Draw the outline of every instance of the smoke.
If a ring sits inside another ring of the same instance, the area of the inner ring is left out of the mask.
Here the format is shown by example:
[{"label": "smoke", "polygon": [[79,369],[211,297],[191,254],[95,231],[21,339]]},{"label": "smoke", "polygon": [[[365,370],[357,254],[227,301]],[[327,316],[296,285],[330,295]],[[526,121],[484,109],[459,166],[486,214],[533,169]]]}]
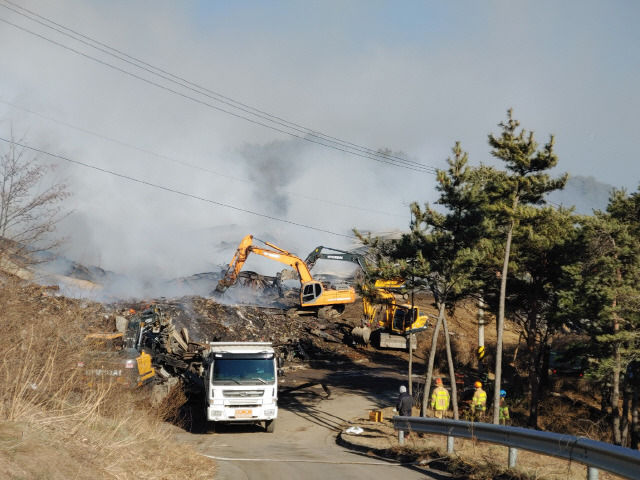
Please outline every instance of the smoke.
[{"label": "smoke", "polygon": [[266,213],[287,217],[291,200],[284,189],[292,184],[301,174],[301,159],[304,155],[306,146],[304,140],[294,139],[289,141],[276,141],[263,145],[253,144],[245,145],[240,152],[246,164],[246,173],[249,179],[255,183],[253,190],[253,197],[256,201],[256,205],[261,205]]},{"label": "smoke", "polygon": [[[41,160],[58,164],[58,173],[73,195],[65,206],[73,213],[58,225],[58,235],[71,238],[61,253],[75,262],[112,272],[105,281],[117,295],[168,295],[183,291],[206,292],[205,282],[191,279],[196,273],[219,272],[244,236],[251,233],[303,257],[319,244],[348,251],[355,246],[351,229],[394,232],[409,227],[409,203],[435,201],[435,176],[350,154],[285,134],[281,127],[265,128],[266,116],[257,115],[247,122],[248,111],[264,112],[355,145],[403,151],[421,164],[444,169],[454,143],[460,140],[472,166],[491,161],[486,134],[497,131],[508,107],[541,143],[553,132],[560,158],[559,171],[592,176],[615,186],[637,187],[640,164],[632,154],[638,150],[637,65],[629,61],[639,40],[630,6],[612,8],[591,4],[579,10],[557,2],[520,4],[516,9],[449,3],[439,8],[422,1],[400,10],[391,5],[343,2],[253,5],[251,10],[232,2],[222,7],[218,2],[24,1],[20,6],[205,88],[195,91],[125,62],[6,8],[1,17],[23,28],[3,23],[0,29],[0,129],[5,137],[12,128],[30,143],[56,156],[39,155]],[[262,274],[271,275],[280,265],[246,265]],[[230,98],[245,106],[231,111]]]}]

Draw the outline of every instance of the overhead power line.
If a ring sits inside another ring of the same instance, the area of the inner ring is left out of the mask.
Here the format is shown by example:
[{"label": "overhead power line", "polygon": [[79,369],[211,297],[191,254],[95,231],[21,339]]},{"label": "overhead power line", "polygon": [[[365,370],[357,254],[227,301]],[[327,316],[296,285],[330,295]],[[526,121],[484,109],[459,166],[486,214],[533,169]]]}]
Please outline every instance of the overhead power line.
[{"label": "overhead power line", "polygon": [[[151,155],[185,166],[237,181],[250,184],[257,185],[257,182],[239,178],[186,162],[126,143],[109,137],[59,120],[46,115],[41,114],[7,101],[0,99],[0,102],[28,113],[82,132],[120,145],[143,153]],[[382,215],[393,216],[401,218],[409,218],[405,215],[394,214],[346,204],[287,191],[282,191],[286,194],[315,201],[338,206]]]},{"label": "overhead power line", "polygon": [[42,154],[98,171],[141,184],[173,193],[186,197],[209,203],[242,212],[276,221],[333,235],[351,239],[355,239],[354,236],[342,234],[328,230],[284,219],[238,207],[202,197],[171,188],[156,184],[130,176],[75,160],[8,139],[0,137],[0,141],[15,145]]},{"label": "overhead power line", "polygon": [[[432,174],[436,173],[436,168],[400,157],[364,147],[318,132],[252,107],[210,90],[111,47],[24,8],[8,0],[1,0],[15,8],[1,5],[7,9],[37,23],[126,63],[196,93],[240,111],[256,117],[261,120],[256,120],[245,116],[213,105],[162,85],[77,50],[4,19],[0,19],[6,23],[49,42],[153,85],[223,112],[279,132],[288,134],[330,148],[395,166]],[[272,122],[272,126],[263,121]],[[38,17],[33,18],[25,13]],[[38,18],[50,24],[45,23],[37,19]]]}]

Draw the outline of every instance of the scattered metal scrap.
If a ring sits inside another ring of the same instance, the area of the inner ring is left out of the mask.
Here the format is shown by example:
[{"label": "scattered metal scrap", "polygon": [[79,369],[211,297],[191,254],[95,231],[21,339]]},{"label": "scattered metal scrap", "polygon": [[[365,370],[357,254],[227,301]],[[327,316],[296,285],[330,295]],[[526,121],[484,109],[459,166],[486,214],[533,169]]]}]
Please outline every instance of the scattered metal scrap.
[{"label": "scattered metal scrap", "polygon": [[[208,341],[267,341],[272,343],[276,349],[288,362],[305,361],[330,356],[331,352],[323,348],[324,342],[343,344],[350,339],[344,335],[352,328],[348,325],[331,322],[325,319],[302,317],[288,318],[285,310],[252,306],[232,306],[220,304],[211,299],[195,296],[188,296],[178,299],[161,299],[149,304],[140,303],[111,305],[117,310],[116,317],[126,317],[129,322],[129,343],[133,342],[137,348],[151,354],[159,381],[175,383],[178,378],[187,386],[199,388],[201,382],[199,372],[204,359],[202,354]],[[330,391],[323,385],[323,389],[329,397]]]}]

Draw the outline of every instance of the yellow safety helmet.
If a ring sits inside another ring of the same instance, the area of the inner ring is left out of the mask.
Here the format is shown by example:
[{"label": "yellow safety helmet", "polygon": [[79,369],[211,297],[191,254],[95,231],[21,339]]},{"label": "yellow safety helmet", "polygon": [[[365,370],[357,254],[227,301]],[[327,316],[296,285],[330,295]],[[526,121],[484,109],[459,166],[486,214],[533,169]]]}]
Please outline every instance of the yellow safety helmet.
[{"label": "yellow safety helmet", "polygon": [[480,388],[482,387],[482,383],[480,381],[476,381],[474,385],[475,385],[476,388]]}]

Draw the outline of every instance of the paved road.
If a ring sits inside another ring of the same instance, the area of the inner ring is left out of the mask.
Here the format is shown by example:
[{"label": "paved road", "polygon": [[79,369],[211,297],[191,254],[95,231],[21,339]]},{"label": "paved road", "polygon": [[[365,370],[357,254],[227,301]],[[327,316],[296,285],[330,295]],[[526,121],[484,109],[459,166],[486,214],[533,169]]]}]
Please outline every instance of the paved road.
[{"label": "paved road", "polygon": [[336,436],[344,422],[375,407],[358,396],[338,394],[329,399],[325,399],[310,405],[286,402],[281,407],[275,433],[268,434],[253,426],[237,426],[220,429],[220,433],[208,433],[200,443],[200,451],[216,460],[219,468],[214,478],[222,480],[246,480],[296,478],[308,480],[381,478],[394,478],[400,476],[405,480],[430,478],[416,467],[374,458],[346,449],[336,444]]},{"label": "paved road", "polygon": [[[224,480],[252,480],[294,478],[309,480],[357,479],[376,478],[396,478],[402,476],[403,480],[432,478],[444,480],[447,476],[411,465],[402,465],[394,461],[374,458],[336,445],[336,437],[350,419],[366,415],[369,410],[388,404],[389,396],[396,396],[390,391],[378,396],[356,389],[355,393],[343,388],[332,388],[330,397],[318,386],[301,389],[281,396],[279,416],[277,420],[275,433],[269,434],[257,426],[241,425],[218,427],[215,433],[196,433],[182,432],[178,434],[178,440],[194,444],[201,453],[215,459],[219,469],[213,478]],[[349,376],[354,374],[343,372],[339,377]]]}]

